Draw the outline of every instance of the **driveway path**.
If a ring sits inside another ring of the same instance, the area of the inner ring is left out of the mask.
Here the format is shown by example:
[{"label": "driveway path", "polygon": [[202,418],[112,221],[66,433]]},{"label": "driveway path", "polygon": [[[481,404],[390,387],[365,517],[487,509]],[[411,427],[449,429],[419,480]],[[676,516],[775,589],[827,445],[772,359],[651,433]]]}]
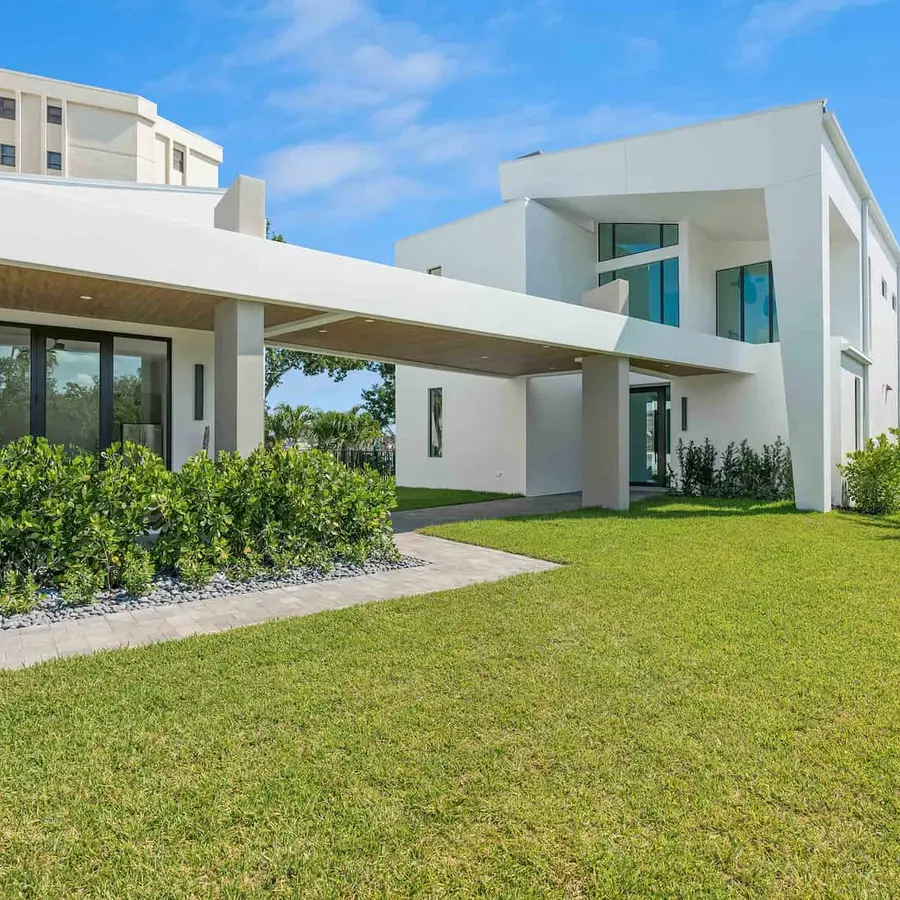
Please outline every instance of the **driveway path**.
[{"label": "driveway path", "polygon": [[303,615],[380,600],[453,589],[527,573],[547,571],[556,568],[556,564],[485,548],[456,543],[415,533],[401,533],[395,539],[402,554],[426,560],[430,565],[320,583],[89,617],[28,628],[0,631],[0,668],[12,669],[59,657],[129,646],[138,646],[191,635],[214,633],[270,620]]}]

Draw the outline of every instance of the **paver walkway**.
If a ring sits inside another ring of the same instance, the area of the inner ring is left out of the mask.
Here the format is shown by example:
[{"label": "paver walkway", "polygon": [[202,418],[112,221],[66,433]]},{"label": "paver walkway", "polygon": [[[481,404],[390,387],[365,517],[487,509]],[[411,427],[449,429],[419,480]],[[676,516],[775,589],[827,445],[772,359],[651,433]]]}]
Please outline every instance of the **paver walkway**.
[{"label": "paver walkway", "polygon": [[[427,526],[482,519],[494,519],[518,516],[551,514],[578,510],[582,509],[582,496],[580,492],[532,497],[520,497],[414,510],[395,511],[392,515],[395,532],[400,533],[417,530]],[[663,493],[662,489],[650,487],[631,487],[631,501],[636,502]]]},{"label": "paver walkway", "polygon": [[430,565],[326,582],[124,612],[0,632],[0,668],[20,668],[53,658],[128,646],[136,646],[198,634],[213,633],[279,618],[293,617],[375,601],[452,589],[526,573],[557,569],[555,564],[490,549],[461,544],[414,533],[397,534],[396,543],[402,554],[425,559]]}]

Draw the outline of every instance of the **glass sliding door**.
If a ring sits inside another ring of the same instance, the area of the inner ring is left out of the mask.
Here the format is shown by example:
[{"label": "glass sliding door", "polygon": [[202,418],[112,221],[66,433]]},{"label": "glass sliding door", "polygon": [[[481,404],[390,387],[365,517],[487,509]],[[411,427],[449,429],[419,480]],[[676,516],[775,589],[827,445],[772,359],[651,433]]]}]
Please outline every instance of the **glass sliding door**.
[{"label": "glass sliding door", "polygon": [[100,387],[101,365],[101,349],[99,339],[81,339],[51,332],[44,337],[45,435],[49,442],[66,446],[74,452],[97,453],[101,447],[100,422],[101,418]]},{"label": "glass sliding door", "polygon": [[5,444],[16,440],[30,432],[31,385],[31,335],[28,329],[15,326],[0,325],[0,444]]},{"label": "glass sliding door", "polygon": [[629,446],[630,482],[636,485],[665,486],[668,480],[669,454],[670,390],[667,385],[655,386],[631,388],[629,403]]},{"label": "glass sliding door", "polygon": [[115,442],[130,441],[149,448],[170,463],[171,381],[171,344],[169,340],[80,330],[0,323],[0,444],[10,442],[30,433],[79,453],[100,453]]}]

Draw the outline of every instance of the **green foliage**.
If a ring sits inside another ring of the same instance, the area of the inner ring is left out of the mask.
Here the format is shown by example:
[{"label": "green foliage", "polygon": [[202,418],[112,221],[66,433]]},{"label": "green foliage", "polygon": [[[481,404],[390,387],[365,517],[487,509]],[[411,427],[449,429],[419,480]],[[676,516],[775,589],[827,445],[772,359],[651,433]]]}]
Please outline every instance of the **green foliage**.
[{"label": "green foliage", "polygon": [[309,435],[309,423],[315,412],[309,406],[303,405],[293,407],[286,403],[280,403],[272,409],[266,409],[265,421],[266,429],[265,437],[267,446],[271,447],[280,442],[289,442],[296,443],[305,442]]},{"label": "green foliage", "polygon": [[4,574],[0,583],[0,615],[10,615],[31,612],[38,603],[38,588],[32,572],[22,573],[9,569]]},{"label": "green foliage", "polygon": [[103,589],[104,576],[102,572],[94,570],[84,563],[74,563],[65,572],[61,578],[59,584],[62,597],[66,604],[73,606],[87,605],[92,602],[99,591]]},{"label": "green foliage", "polygon": [[889,431],[893,441],[885,434],[868,440],[864,449],[848,454],[848,462],[839,466],[846,483],[847,497],[857,511],[871,515],[893,514],[900,510],[900,430],[893,428]]},{"label": "green foliage", "polygon": [[224,452],[214,461],[201,454],[188,461],[175,479],[162,510],[163,520],[155,551],[158,563],[176,568],[184,579],[200,584],[222,569],[243,578],[270,566],[280,569],[302,565],[329,566],[337,557],[354,559],[395,554],[388,513],[394,502],[391,485],[371,471],[351,471],[328,454],[315,451],[303,452],[280,446],[256,451],[246,458]]},{"label": "green foliage", "polygon": [[[330,566],[336,558],[367,559],[374,555],[396,556],[388,514],[394,502],[392,486],[370,471],[352,472],[328,454],[284,448],[259,449],[245,459],[235,454],[223,454],[215,461],[200,453],[176,473],[167,472],[161,459],[145,448],[133,444],[115,445],[100,458],[93,455],[72,455],[42,439],[26,437],[0,448],[0,610],[34,603],[30,585],[59,586],[67,602],[86,603],[101,589],[121,586],[136,597],[148,592],[157,566],[172,567],[193,584],[204,584],[219,570],[243,579],[268,567],[283,569],[299,565]],[[150,553],[140,545],[156,529],[160,534]]]},{"label": "green foliage", "polygon": [[761,501],[772,501],[793,498],[793,484],[790,451],[779,436],[773,445],[764,445],[761,452],[754,451],[745,440],[738,444],[731,442],[721,457],[707,438],[702,445],[680,441],[675,453],[679,471],[670,471],[670,492],[676,495],[714,497],[733,499],[745,498]]},{"label": "green foliage", "polygon": [[396,413],[396,377],[394,364],[374,362],[369,364],[368,369],[379,374],[381,380],[370,388],[366,388],[362,392],[363,407],[380,425],[383,429],[387,428],[395,421]]}]

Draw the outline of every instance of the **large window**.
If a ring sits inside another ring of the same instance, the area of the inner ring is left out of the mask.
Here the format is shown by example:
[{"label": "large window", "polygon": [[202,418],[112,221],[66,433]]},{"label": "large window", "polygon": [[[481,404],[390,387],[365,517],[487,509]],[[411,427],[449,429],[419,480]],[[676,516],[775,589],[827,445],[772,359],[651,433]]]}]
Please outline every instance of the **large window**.
[{"label": "large window", "polygon": [[723,337],[753,343],[769,343],[778,341],[777,313],[771,262],[764,262],[755,264],[717,271],[717,334]]},{"label": "large window", "polygon": [[114,442],[126,440],[145,445],[168,462],[170,427],[170,342],[165,339],[142,338],[89,331],[0,324],[0,442],[7,443],[29,433],[44,436],[50,441],[81,452],[99,452]]},{"label": "large window", "polygon": [[678,224],[598,223],[598,258],[600,262],[677,245],[679,239]]},{"label": "large window", "polygon": [[429,458],[441,458],[443,446],[442,438],[443,428],[442,403],[442,388],[433,388],[428,391],[429,420],[428,439]]},{"label": "large window", "polygon": [[679,262],[677,257],[641,266],[635,266],[601,274],[598,281],[601,286],[619,278],[629,283],[628,312],[629,316],[674,326],[679,326]]},{"label": "large window", "polygon": [[8,144],[0,144],[0,165],[4,166],[15,167],[16,163],[16,159],[15,146]]},{"label": "large window", "polygon": [[16,102],[15,98],[4,97],[0,97],[0,119],[4,119],[15,120],[16,116]]}]

